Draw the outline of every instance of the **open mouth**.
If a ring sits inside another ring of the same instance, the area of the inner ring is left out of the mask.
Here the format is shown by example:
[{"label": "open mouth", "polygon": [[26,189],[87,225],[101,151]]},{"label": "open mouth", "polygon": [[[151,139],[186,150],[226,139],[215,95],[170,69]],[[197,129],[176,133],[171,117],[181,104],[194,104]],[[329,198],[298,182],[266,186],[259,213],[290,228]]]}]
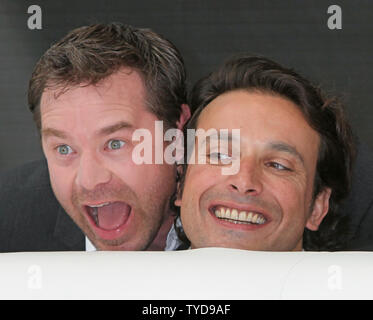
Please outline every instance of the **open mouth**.
[{"label": "open mouth", "polygon": [[103,202],[96,204],[85,205],[84,207],[86,212],[89,217],[90,222],[96,227],[102,230],[108,231],[117,230],[127,222],[130,216],[131,212],[131,206],[123,202],[116,201],[114,202]]},{"label": "open mouth", "polygon": [[217,205],[210,208],[210,212],[217,218],[222,221],[225,221],[233,224],[252,225],[258,225],[256,226],[264,225],[268,221],[264,215],[260,213],[255,211],[251,211],[243,210],[237,208],[229,207],[221,205]]}]

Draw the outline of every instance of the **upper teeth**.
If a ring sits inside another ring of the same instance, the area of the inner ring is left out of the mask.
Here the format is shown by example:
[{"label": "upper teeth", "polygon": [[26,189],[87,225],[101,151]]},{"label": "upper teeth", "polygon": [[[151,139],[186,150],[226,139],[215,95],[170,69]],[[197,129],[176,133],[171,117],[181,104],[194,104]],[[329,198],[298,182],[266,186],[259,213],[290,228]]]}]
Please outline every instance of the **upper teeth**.
[{"label": "upper teeth", "polygon": [[248,223],[263,224],[267,221],[266,220],[261,214],[252,212],[244,211],[239,211],[236,209],[219,206],[215,208],[215,212],[216,217],[223,219],[226,219],[233,220],[234,223]]},{"label": "upper teeth", "polygon": [[95,208],[99,208],[107,205],[111,203],[109,202],[105,202],[107,203],[103,203],[98,205],[91,205],[88,207]]}]

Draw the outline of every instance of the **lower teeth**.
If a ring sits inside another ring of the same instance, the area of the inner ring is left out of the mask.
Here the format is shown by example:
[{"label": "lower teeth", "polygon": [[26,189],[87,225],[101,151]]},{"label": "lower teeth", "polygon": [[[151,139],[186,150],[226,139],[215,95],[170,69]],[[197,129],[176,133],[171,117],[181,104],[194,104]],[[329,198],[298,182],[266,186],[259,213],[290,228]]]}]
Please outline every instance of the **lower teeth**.
[{"label": "lower teeth", "polygon": [[225,218],[219,218],[219,219],[223,220],[236,224],[255,224],[255,225],[259,223],[254,223],[246,221],[242,221],[229,219]]}]

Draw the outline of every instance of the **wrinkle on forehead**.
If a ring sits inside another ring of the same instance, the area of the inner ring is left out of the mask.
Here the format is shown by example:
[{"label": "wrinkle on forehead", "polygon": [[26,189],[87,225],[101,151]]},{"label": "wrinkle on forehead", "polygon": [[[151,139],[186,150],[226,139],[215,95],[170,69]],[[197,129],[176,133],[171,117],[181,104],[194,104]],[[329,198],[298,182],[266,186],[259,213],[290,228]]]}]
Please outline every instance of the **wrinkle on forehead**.
[{"label": "wrinkle on forehead", "polygon": [[47,86],[42,95],[40,103],[44,110],[47,109],[57,102],[57,100],[66,99],[66,93],[71,91],[74,93],[68,94],[68,97],[75,97],[74,91],[84,92],[86,90],[90,90],[94,89],[100,102],[104,96],[116,99],[123,100],[127,99],[140,101],[144,104],[147,103],[144,98],[146,93],[143,79],[140,73],[133,69],[124,67],[113,74],[95,83],[84,82],[76,85],[51,85]]}]

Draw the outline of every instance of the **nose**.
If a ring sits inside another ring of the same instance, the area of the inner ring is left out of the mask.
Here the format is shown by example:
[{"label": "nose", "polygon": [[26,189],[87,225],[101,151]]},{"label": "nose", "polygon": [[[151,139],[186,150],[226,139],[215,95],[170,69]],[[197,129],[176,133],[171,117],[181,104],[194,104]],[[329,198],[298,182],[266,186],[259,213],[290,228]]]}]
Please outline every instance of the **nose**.
[{"label": "nose", "polygon": [[107,169],[103,163],[95,154],[89,152],[85,152],[87,153],[81,155],[77,172],[76,179],[76,184],[81,187],[87,190],[93,190],[97,185],[108,183],[111,179],[111,171]]},{"label": "nose", "polygon": [[263,188],[262,179],[262,175],[259,164],[257,164],[255,159],[251,158],[244,158],[246,159],[241,159],[239,172],[235,175],[231,175],[228,179],[228,187],[230,191],[239,193],[242,195],[258,195],[262,192]]}]

